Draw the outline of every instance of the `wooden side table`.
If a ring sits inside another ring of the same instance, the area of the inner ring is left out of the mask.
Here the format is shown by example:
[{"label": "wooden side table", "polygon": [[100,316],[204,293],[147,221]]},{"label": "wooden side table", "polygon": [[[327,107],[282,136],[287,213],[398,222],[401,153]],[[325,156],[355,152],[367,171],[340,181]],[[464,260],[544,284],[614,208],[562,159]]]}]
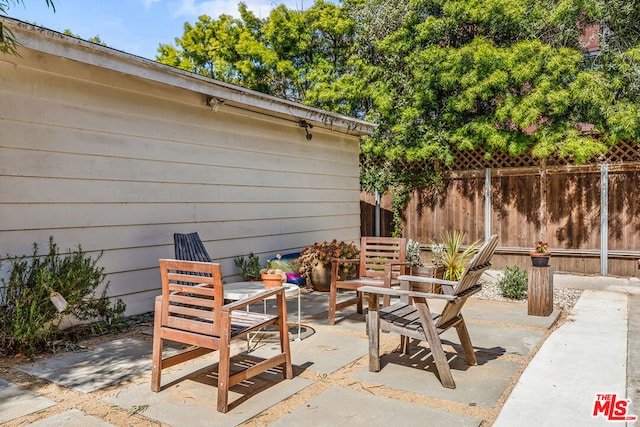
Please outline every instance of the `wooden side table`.
[{"label": "wooden side table", "polygon": [[549,316],[553,310],[553,266],[541,267],[528,266],[528,314],[536,316]]}]

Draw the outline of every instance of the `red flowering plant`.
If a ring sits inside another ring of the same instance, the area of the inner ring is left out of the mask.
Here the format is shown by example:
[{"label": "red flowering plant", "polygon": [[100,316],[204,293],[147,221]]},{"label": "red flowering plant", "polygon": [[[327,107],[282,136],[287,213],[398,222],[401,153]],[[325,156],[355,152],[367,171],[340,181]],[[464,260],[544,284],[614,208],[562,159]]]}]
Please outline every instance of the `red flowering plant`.
[{"label": "red flowering plant", "polygon": [[539,241],[535,244],[535,251],[533,252],[544,254],[549,253],[549,245],[547,242]]},{"label": "red flowering plant", "polygon": [[[359,250],[355,244],[350,242],[338,241],[335,239],[330,242],[317,242],[312,245],[305,247],[302,251],[300,257],[295,261],[301,265],[299,271],[303,277],[311,277],[311,271],[316,265],[321,264],[326,268],[330,268],[331,259],[354,259],[359,257]],[[345,275],[349,273],[356,267],[352,265],[342,265],[341,268]]]}]

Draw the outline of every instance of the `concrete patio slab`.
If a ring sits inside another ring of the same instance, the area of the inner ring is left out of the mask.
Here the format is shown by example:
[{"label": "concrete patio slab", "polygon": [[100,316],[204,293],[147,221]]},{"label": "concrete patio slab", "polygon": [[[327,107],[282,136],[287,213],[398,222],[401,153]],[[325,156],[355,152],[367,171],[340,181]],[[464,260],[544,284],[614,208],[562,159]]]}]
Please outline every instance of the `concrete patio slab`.
[{"label": "concrete patio slab", "polygon": [[313,319],[313,324],[331,329],[347,330],[353,332],[361,334],[366,334],[366,316],[367,310],[365,306],[363,314],[358,314],[355,306],[349,307],[337,312],[334,325],[329,325],[327,316],[317,317]]},{"label": "concrete patio slab", "polygon": [[553,312],[548,316],[532,316],[528,315],[528,307],[526,303],[504,302],[486,300],[475,298],[469,298],[462,311],[465,318],[481,320],[491,322],[514,324],[532,327],[536,327],[548,329],[557,321],[562,312],[559,308],[554,308]]},{"label": "concrete patio slab", "polygon": [[508,385],[511,379],[520,368],[520,364],[503,360],[482,358],[481,354],[477,354],[478,366],[468,366],[462,357],[457,357],[452,353],[447,352],[453,377],[456,384],[456,389],[448,389],[443,387],[435,372],[433,359],[429,348],[414,348],[410,356],[395,352],[383,355],[381,359],[381,370],[377,372],[369,372],[367,368],[358,371],[352,378],[388,387],[447,400],[487,407],[493,407]]},{"label": "concrete patio slab", "polygon": [[[477,323],[467,318],[466,324],[474,348],[479,351],[491,352],[500,354],[504,353],[522,356],[528,356],[544,336],[547,331],[540,329],[530,329],[517,327],[516,325],[497,325],[493,324]],[[449,344],[460,347],[460,341],[455,329],[452,328],[440,335],[444,344]]]},{"label": "concrete patio slab", "polygon": [[[443,335],[444,345],[457,387],[453,390],[443,388],[435,372],[431,354],[426,344],[414,345],[411,357],[393,353],[383,355],[381,372],[368,373],[366,359],[368,344],[364,330],[365,322],[355,315],[355,306],[345,310],[346,319],[334,326],[325,325],[328,294],[302,291],[315,315],[303,315],[303,340],[291,342],[295,379],[283,380],[281,374],[265,373],[262,378],[236,386],[230,396],[233,405],[228,414],[220,414],[215,410],[217,352],[169,369],[163,376],[164,391],[152,394],[149,381],[151,344],[141,338],[138,348],[134,340],[116,341],[106,347],[96,346],[89,353],[51,357],[47,363],[5,367],[0,370],[0,416],[14,415],[9,425],[23,425],[34,420],[43,425],[64,425],[79,417],[86,426],[92,421],[85,414],[74,412],[57,414],[56,397],[56,386],[39,389],[43,398],[6,381],[13,378],[12,370],[21,369],[20,378],[32,372],[47,379],[42,371],[53,370],[59,384],[66,381],[80,388],[100,377],[137,369],[130,359],[143,360],[137,387],[126,380],[107,392],[85,394],[81,398],[98,405],[111,404],[107,417],[86,411],[93,416],[118,425],[263,425],[267,421],[274,425],[379,425],[400,424],[473,426],[484,425],[502,426],[609,425],[604,417],[591,417],[596,393],[614,393],[631,400],[630,414],[637,415],[640,396],[637,349],[639,340],[640,292],[615,293],[587,290],[583,294],[570,317],[549,336],[532,360],[531,353],[546,336],[552,321],[548,318],[526,315],[526,304],[470,299],[463,311],[479,362],[479,366],[468,366],[462,355],[458,356],[459,342],[454,330]],[[233,347],[234,360],[255,360],[277,350],[278,343],[266,334],[264,339],[257,341],[255,353],[241,354],[248,343],[236,340]],[[9,408],[12,399],[7,392],[26,396],[27,412],[23,415]],[[400,341],[395,334],[381,334],[381,343],[386,353]],[[60,405],[67,405],[79,396],[67,390],[60,395]],[[503,408],[503,399],[515,380],[516,385]],[[59,367],[54,360],[63,356],[65,360]],[[42,399],[54,407],[38,406]],[[115,376],[109,383],[123,380]],[[85,363],[94,363],[88,371]],[[496,412],[504,411],[495,421]],[[70,417],[60,421],[59,415]]]},{"label": "concrete patio slab", "polygon": [[0,424],[56,405],[56,402],[47,398],[31,392],[10,382],[4,380],[0,378]]},{"label": "concrete patio slab", "polygon": [[127,338],[123,338],[98,345],[86,352],[72,353],[67,353],[20,366],[19,370],[81,392],[86,393],[119,383],[125,380],[150,373],[152,348],[151,343]]},{"label": "concrete patio slab", "polygon": [[[366,338],[335,332],[329,332],[330,327],[317,329],[314,334],[301,341],[291,342],[292,363],[297,366],[319,372],[330,374],[368,353],[368,342]],[[264,340],[261,345],[257,345],[250,354],[260,357],[267,357],[275,352],[279,351],[279,344],[273,340]]]},{"label": "concrete patio slab", "polygon": [[[305,388],[314,382],[297,376],[290,380],[284,380],[280,369],[274,369],[242,382],[231,388],[229,395],[231,409],[225,414],[216,411],[217,395],[217,366],[209,360],[202,360],[192,366],[163,376],[162,383],[164,388],[158,393],[152,392],[148,382],[103,399],[106,402],[126,409],[135,406],[148,407],[139,413],[164,424],[178,426],[183,425],[196,426],[235,426],[245,421]],[[232,371],[237,370],[239,365],[254,364],[257,360],[254,356],[241,354],[233,357]]]},{"label": "concrete patio slab", "polygon": [[341,387],[334,386],[269,425],[273,427],[284,426],[299,426],[308,425],[318,427],[331,427],[344,425],[369,427],[378,426],[413,425],[476,427],[481,424],[482,420],[422,406],[415,404]]},{"label": "concrete patio slab", "polygon": [[99,418],[88,415],[81,411],[76,409],[72,409],[62,413],[30,424],[31,427],[57,427],[61,426],[70,427],[113,427],[114,425]]}]

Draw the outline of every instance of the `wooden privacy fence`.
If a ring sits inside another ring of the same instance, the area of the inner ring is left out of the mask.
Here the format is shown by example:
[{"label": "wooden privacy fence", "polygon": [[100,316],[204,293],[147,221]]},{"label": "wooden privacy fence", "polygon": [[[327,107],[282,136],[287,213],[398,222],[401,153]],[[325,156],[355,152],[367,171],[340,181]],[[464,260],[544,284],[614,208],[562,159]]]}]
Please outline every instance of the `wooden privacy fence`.
[{"label": "wooden privacy fence", "polygon": [[[468,242],[495,234],[501,238],[494,262],[495,269],[516,264],[524,268],[530,264],[528,254],[537,240],[549,241],[552,253],[552,263],[558,271],[578,273],[625,276],[638,276],[640,257],[640,152],[637,144],[622,143],[612,149],[607,155],[579,166],[563,159],[551,158],[542,161],[528,157],[494,156],[486,161],[480,152],[459,152],[457,163],[445,173],[442,186],[436,190],[413,192],[404,216],[403,236],[426,244],[438,239],[444,230],[459,230],[468,233]],[[375,196],[361,193],[362,236],[375,235]],[[383,195],[380,199],[380,235],[391,236],[391,195]]]}]

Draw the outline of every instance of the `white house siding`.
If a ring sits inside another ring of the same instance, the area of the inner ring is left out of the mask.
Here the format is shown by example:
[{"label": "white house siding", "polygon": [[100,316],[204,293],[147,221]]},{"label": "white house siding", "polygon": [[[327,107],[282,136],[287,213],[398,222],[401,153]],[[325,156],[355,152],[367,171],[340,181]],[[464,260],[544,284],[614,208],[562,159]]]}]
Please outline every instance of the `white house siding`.
[{"label": "white house siding", "polygon": [[21,57],[0,55],[0,256],[28,254],[36,241],[44,252],[50,235],[63,250],[80,246],[93,257],[103,250],[102,262],[110,282],[110,295],[124,299],[129,314],[152,310],[152,298],[159,293],[158,258],[173,257],[173,233],[198,231],[213,259],[221,263],[227,280],[237,279],[232,258],[254,252],[264,259],[277,253],[295,251],[315,241],[331,239],[358,240],[360,233],[358,162],[358,133],[315,124],[310,142],[295,118],[267,111],[250,111],[239,103],[222,105],[216,112],[206,105],[206,96],[200,92],[69,59],[37,49],[20,48]]}]

